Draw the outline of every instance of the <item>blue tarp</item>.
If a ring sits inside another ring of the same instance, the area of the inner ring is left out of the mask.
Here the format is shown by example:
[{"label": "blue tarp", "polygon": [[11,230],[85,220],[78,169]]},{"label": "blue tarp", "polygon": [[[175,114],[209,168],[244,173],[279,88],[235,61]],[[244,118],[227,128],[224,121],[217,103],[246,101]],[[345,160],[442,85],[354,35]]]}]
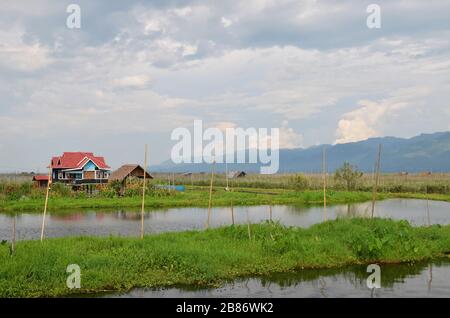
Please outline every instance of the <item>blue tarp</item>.
[{"label": "blue tarp", "polygon": [[179,185],[175,186],[169,185],[171,186],[167,185],[157,185],[155,186],[156,188],[172,190],[183,192],[185,191],[185,186]]}]

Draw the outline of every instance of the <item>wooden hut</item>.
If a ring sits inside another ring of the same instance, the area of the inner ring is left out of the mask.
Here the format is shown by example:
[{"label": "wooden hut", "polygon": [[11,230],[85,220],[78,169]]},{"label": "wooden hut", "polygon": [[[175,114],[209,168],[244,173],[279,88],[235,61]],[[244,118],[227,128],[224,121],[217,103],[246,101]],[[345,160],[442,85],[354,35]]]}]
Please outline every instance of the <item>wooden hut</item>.
[{"label": "wooden hut", "polygon": [[46,188],[48,185],[49,177],[46,175],[34,175],[32,181],[34,182],[34,186],[37,188]]},{"label": "wooden hut", "polygon": [[[109,182],[119,181],[121,184],[121,192],[122,194],[126,186],[127,182],[130,178],[136,178],[143,179],[144,177],[144,170],[140,165],[136,164],[126,164],[124,165],[123,165],[112,173],[109,179]],[[148,172],[145,172],[147,180],[148,179],[153,179],[153,175],[152,177]]]}]

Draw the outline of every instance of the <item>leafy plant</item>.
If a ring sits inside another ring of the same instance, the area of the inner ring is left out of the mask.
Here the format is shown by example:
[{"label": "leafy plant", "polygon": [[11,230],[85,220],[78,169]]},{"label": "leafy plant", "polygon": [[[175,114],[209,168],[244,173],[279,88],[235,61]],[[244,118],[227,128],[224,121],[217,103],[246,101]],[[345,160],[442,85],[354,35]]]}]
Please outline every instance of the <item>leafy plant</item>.
[{"label": "leafy plant", "polygon": [[344,183],[346,187],[347,190],[354,190],[356,187],[358,181],[363,175],[363,173],[357,169],[357,167],[352,165],[348,162],[344,162],[343,166],[335,171],[335,175],[334,177],[335,181]]}]

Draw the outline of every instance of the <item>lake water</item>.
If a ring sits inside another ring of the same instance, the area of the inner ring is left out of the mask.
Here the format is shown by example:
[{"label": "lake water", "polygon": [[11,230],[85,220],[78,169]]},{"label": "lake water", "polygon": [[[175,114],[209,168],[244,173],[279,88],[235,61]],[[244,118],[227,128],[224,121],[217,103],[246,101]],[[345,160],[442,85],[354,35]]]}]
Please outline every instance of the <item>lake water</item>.
[{"label": "lake water", "polygon": [[296,298],[321,298],[350,297],[354,298],[409,297],[450,297],[450,259],[444,259],[431,263],[400,264],[394,265],[381,265],[381,289],[368,289],[366,280],[370,274],[366,272],[367,266],[354,266],[338,269],[303,270],[295,273],[288,273],[278,274],[257,278],[239,279],[220,288],[206,289],[187,287],[150,289],[140,288],[124,293],[107,294],[101,296],[108,297],[144,297],[148,298],[157,297],[177,297],[184,298],[221,297],[240,298],[253,297],[264,298],[268,297],[281,298],[289,297]]},{"label": "lake water", "polygon": [[[45,237],[80,236],[106,236],[110,235],[131,236],[138,236],[140,232],[140,212],[135,210],[119,209],[112,211],[98,210],[68,211],[62,215],[53,214],[50,210],[46,220]],[[207,208],[170,208],[166,209],[149,210],[145,214],[145,233],[156,233],[170,231],[180,231],[198,229],[204,229],[207,218]],[[427,208],[427,200],[403,199],[391,199],[376,202],[375,216],[406,220],[415,225],[423,225],[428,223]],[[306,227],[323,221],[323,208],[319,206],[294,206],[280,205],[272,207],[272,219],[279,221],[284,225]],[[18,240],[39,239],[42,219],[41,214],[23,212],[16,215],[16,236]],[[361,203],[334,205],[327,208],[328,219],[334,219],[340,217],[370,216],[371,202]],[[251,223],[261,222],[270,218],[269,206],[253,206],[251,207],[234,207],[234,215],[235,223],[239,224],[246,223],[248,219]],[[430,224],[450,224],[450,202],[428,201]],[[211,219],[211,227],[223,226],[231,224],[231,209],[222,207],[212,208]],[[0,240],[11,240],[13,219],[11,215],[0,214]]]}]

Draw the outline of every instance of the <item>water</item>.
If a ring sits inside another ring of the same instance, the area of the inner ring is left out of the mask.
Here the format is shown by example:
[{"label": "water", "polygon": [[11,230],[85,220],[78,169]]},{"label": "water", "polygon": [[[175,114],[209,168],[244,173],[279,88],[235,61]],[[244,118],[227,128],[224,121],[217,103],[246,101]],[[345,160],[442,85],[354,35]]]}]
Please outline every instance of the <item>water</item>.
[{"label": "water", "polygon": [[[102,210],[95,210],[73,211],[57,215],[49,212],[46,221],[45,237],[80,236],[106,236],[110,235],[131,236],[138,236],[140,232],[140,211],[126,209],[110,211]],[[156,233],[170,231],[180,231],[196,229],[204,229],[207,218],[207,208],[171,208],[165,209],[152,210],[145,213],[145,233]],[[427,224],[427,204],[425,200],[405,199],[390,199],[376,203],[376,216],[406,220],[415,225],[422,225]],[[272,218],[286,225],[306,227],[323,221],[323,208],[319,206],[292,206],[281,205],[272,207]],[[16,228],[16,234],[17,240],[39,239],[42,215],[34,213],[17,213]],[[361,203],[336,205],[327,207],[328,219],[334,219],[338,217],[370,216],[371,202]],[[245,223],[249,220],[254,223],[269,219],[269,206],[254,206],[252,207],[234,207],[234,218],[236,223],[240,224]],[[432,224],[450,224],[450,202],[429,201],[430,220]],[[211,228],[231,224],[231,208],[212,208]],[[0,240],[11,240],[13,217],[10,215],[0,214]]]},{"label": "water", "polygon": [[431,297],[450,297],[450,259],[443,259],[430,264],[425,263],[386,265],[381,265],[381,289],[368,289],[366,281],[370,273],[366,272],[366,266],[353,266],[341,269],[304,270],[294,273],[288,273],[278,274],[257,278],[239,279],[220,288],[203,289],[188,287],[149,289],[140,288],[124,293],[101,295],[107,297],[165,297],[196,298],[209,297],[250,298],[255,297],[264,298],[268,297],[283,298],[289,297],[296,298],[319,298],[350,297],[355,298],[366,297],[412,297],[416,298]]}]

